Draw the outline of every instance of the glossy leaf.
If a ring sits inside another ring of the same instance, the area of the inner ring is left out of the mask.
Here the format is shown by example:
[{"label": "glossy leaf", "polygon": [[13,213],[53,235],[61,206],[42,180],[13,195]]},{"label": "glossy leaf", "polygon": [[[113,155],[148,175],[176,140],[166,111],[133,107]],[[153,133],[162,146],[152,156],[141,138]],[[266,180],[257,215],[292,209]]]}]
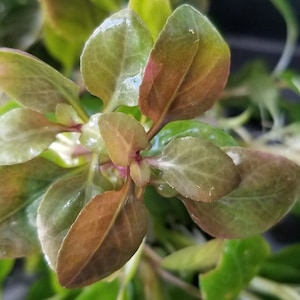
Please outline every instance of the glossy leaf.
[{"label": "glossy leaf", "polygon": [[89,154],[85,148],[79,144],[79,140],[80,132],[65,132],[57,135],[55,142],[51,144],[49,148],[40,155],[47,159],[64,168],[71,168],[80,166],[86,164],[90,158]]},{"label": "glossy leaf", "polygon": [[182,5],[173,12],[159,36],[150,55],[140,89],[140,93],[139,104],[142,112],[147,116],[153,120],[157,127],[173,120],[182,119],[188,119],[199,115],[211,108],[220,95],[227,80],[229,68],[229,48],[214,27],[207,18],[188,5]]},{"label": "glossy leaf", "polygon": [[[137,13],[143,20],[149,29],[151,33],[154,40],[156,39],[163,27],[167,19],[171,13],[171,6],[169,0],[152,0],[144,1],[134,0],[130,0],[128,5],[132,9],[137,12]],[[155,18],[152,17],[155,16]]]},{"label": "glossy leaf", "polygon": [[147,156],[153,156],[161,154],[163,150],[166,146],[172,139],[179,138],[187,136],[197,137],[205,139],[219,147],[230,146],[237,146],[237,142],[230,135],[226,133],[221,129],[211,126],[205,123],[201,122],[197,120],[183,120],[171,122],[166,125],[154,137],[151,141],[151,149],[142,152]]},{"label": "glossy leaf", "polygon": [[0,165],[7,165],[21,163],[29,160],[37,156],[42,152],[49,147],[51,143],[55,141],[56,135],[64,129],[59,124],[51,123],[45,117],[39,113],[28,109],[18,108],[7,113],[0,117],[0,149],[1,147],[0,156]]},{"label": "glossy leaf", "polygon": [[81,212],[65,238],[59,253],[57,268],[58,277],[61,284],[66,287],[79,287],[89,284],[106,277],[122,267],[131,257],[135,253],[142,241],[146,233],[147,223],[147,212],[142,202],[135,197],[133,187],[130,183],[125,185],[120,191],[107,191],[93,198]]},{"label": "glossy leaf", "polygon": [[45,159],[41,158],[36,158],[26,163],[10,166],[4,166],[0,167],[0,175],[1,179],[0,192],[0,258],[11,258],[29,255],[39,250],[39,244],[36,232],[36,222],[37,206],[39,205],[40,199],[52,181],[60,176],[64,175],[66,171]]},{"label": "glossy leaf", "polygon": [[162,154],[157,161],[158,167],[163,173],[163,177],[171,186],[175,188],[177,192],[183,196],[197,201],[210,202],[218,200],[221,197],[231,192],[239,184],[240,178],[237,170],[231,158],[219,148],[208,141],[193,137],[186,137],[172,140],[165,148]]},{"label": "glossy leaf", "polygon": [[203,275],[200,275],[200,282],[204,299],[209,300],[223,299],[230,300],[236,299],[242,289],[246,287],[250,281],[257,273],[261,264],[269,252],[268,244],[264,241],[262,237],[258,236],[243,240],[237,240],[225,241],[223,249],[223,253],[219,264],[217,268]]},{"label": "glossy leaf", "polygon": [[57,104],[60,103],[67,103],[74,104],[78,99],[78,87],[72,82],[48,65],[34,57],[26,53],[21,51],[3,48],[0,48],[0,90],[2,90],[17,101],[23,106],[43,113],[50,112],[54,112]]},{"label": "glossy leaf", "polygon": [[104,147],[104,142],[99,129],[99,122],[101,114],[97,113],[98,114],[93,114],[90,118],[87,123],[83,124],[81,131],[80,141],[84,147],[85,147],[90,151],[100,155],[100,154],[104,154],[107,152]]},{"label": "glossy leaf", "polygon": [[199,271],[203,272],[208,270],[215,266],[218,262],[222,252],[223,240],[213,239],[201,245],[190,246],[179,250],[171,254],[164,258],[162,262],[162,266],[167,269],[177,271]]},{"label": "glossy leaf", "polygon": [[133,11],[125,9],[119,12],[104,21],[93,33],[86,43],[81,58],[81,69],[84,81],[87,88],[90,92],[103,100],[106,111],[112,111],[120,105],[126,105],[133,106],[137,105],[138,90],[143,72],[152,44],[152,39],[150,34],[138,16]]},{"label": "glossy leaf", "polygon": [[298,198],[299,176],[299,167],[292,162],[282,157],[249,149],[237,147],[227,148],[226,152],[234,161],[242,179],[241,183],[232,193],[213,203],[201,203],[181,198],[193,219],[203,230],[214,236],[225,238],[242,238],[258,234],[268,229],[279,221],[289,210]]},{"label": "glossy leaf", "polygon": [[[80,212],[87,203],[98,194],[102,192],[103,190],[101,186],[101,176],[97,170],[91,175],[86,169],[84,172],[75,176],[61,180],[53,184],[44,197],[39,208],[37,220],[39,237],[43,251],[50,265],[54,270],[56,268],[57,256],[63,240]],[[90,175],[92,179],[88,179]]]},{"label": "glossy leaf", "polygon": [[115,112],[110,113],[105,113],[100,116],[99,123],[100,132],[105,144],[107,150],[110,157],[114,164],[125,167],[129,165],[132,159],[134,159],[137,151],[144,149],[148,146],[148,141],[145,130],[141,124],[136,120],[134,118],[123,113]]}]

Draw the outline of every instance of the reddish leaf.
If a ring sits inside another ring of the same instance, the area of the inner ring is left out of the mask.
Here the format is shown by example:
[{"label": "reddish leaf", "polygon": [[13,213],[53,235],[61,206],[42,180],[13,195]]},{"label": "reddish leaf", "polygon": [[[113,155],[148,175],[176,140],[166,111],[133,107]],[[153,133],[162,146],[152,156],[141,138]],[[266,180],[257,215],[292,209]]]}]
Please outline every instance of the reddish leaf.
[{"label": "reddish leaf", "polygon": [[141,243],[146,233],[147,223],[147,213],[145,207],[136,197],[134,193],[132,184],[129,181],[120,191],[108,191],[101,194],[92,199],[81,212],[65,238],[58,256],[57,267],[58,278],[61,284],[66,287],[79,287],[90,284],[107,276],[119,269],[127,262],[136,251]]},{"label": "reddish leaf", "polygon": [[151,53],[140,89],[140,93],[139,104],[143,113],[154,121],[158,128],[162,124],[172,120],[192,118],[208,110],[215,102],[222,91],[228,77],[230,52],[228,47],[222,38],[207,18],[188,5],[183,5],[174,11],[174,13],[170,16],[157,41]]}]

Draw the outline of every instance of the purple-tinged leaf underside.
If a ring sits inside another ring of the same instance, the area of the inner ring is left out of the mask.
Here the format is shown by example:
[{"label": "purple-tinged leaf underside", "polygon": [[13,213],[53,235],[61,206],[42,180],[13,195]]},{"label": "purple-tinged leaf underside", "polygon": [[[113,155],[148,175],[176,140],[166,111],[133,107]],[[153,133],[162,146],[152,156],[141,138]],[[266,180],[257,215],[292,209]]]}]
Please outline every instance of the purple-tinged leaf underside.
[{"label": "purple-tinged leaf underside", "polygon": [[238,147],[231,147],[223,149],[232,158],[240,174],[242,180],[239,186],[230,194],[212,203],[206,203],[196,202],[185,198],[181,198],[194,221],[204,230],[213,236],[224,238],[243,238],[255,235],[265,231],[278,222],[291,208],[299,196],[299,167],[295,164],[285,158],[275,155]]}]

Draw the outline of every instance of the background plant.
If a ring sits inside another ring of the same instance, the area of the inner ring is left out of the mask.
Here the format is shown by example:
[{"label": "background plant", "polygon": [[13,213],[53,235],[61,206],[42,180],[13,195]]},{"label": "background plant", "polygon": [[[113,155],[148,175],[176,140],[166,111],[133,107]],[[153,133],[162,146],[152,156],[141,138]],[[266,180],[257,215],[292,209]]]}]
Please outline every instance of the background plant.
[{"label": "background plant", "polygon": [[[147,14],[157,3],[130,1],[129,8],[136,10],[122,10],[109,17],[95,30],[84,46],[80,61],[83,84],[77,85],[41,61],[23,52],[2,48],[0,56],[1,70],[0,87],[9,96],[2,107],[1,128],[1,161],[3,206],[1,227],[2,257],[7,258],[32,255],[38,251],[41,245],[48,262],[57,273],[60,283],[68,287],[80,287],[106,277],[121,267],[136,253],[130,261],[111,281],[102,281],[87,288],[70,291],[62,289],[53,282],[53,275],[42,262],[40,256],[31,256],[26,267],[43,271],[48,297],[55,295],[61,298],[74,297],[88,299],[95,293],[104,293],[113,299],[131,297],[183,297],[197,298],[201,295],[191,283],[193,274],[199,274],[203,296],[207,299],[235,298],[258,272],[275,281],[267,270],[284,262],[284,254],[269,258],[268,244],[258,234],[275,224],[296,202],[298,191],[298,166],[285,158],[272,154],[238,146],[238,142],[222,130],[195,119],[209,109],[221,95],[228,76],[229,48],[209,21],[190,6],[181,6],[171,14],[171,4],[160,2],[160,15],[155,21],[147,19]],[[62,27],[68,37],[78,24],[66,20],[76,19],[77,10],[66,17],[58,12],[66,11],[60,3],[41,1],[47,16],[44,29],[46,43],[53,53],[59,53],[60,45],[67,43],[74,55],[59,56],[66,75],[70,74],[81,46],[97,22],[89,24],[92,15],[87,15],[87,26],[76,46],[56,29]],[[223,121],[226,128],[238,133],[243,138],[246,132],[242,126],[252,112],[248,107],[235,124],[228,127],[230,119],[222,120],[224,101],[207,115],[210,119]],[[270,101],[259,105],[262,114],[267,109],[274,121],[269,137],[280,127],[278,108]],[[251,282],[250,289],[266,292],[259,286],[279,286],[272,282],[258,278]],[[203,235],[193,223],[183,204],[197,225],[216,238],[204,243]],[[274,90],[274,82],[267,74],[258,80]],[[257,85],[257,73],[246,82],[249,92]],[[11,265],[11,261],[3,261],[4,277]],[[96,12],[89,6],[101,5],[96,3],[83,5],[84,10]],[[104,10],[101,6],[99,12],[94,20],[101,20]],[[106,15],[118,7],[118,3],[106,10]],[[295,297],[295,291],[286,287],[286,293]],[[253,113],[258,96],[249,94],[253,99]],[[243,274],[238,281],[228,274]],[[31,298],[37,291],[39,282],[30,292]],[[161,279],[172,282],[161,288]],[[231,98],[234,88],[229,87],[227,98]],[[177,277],[167,270],[179,272]],[[224,240],[224,238],[238,238],[241,240]],[[298,82],[295,76],[289,82]],[[150,225],[147,229],[149,213]]]}]

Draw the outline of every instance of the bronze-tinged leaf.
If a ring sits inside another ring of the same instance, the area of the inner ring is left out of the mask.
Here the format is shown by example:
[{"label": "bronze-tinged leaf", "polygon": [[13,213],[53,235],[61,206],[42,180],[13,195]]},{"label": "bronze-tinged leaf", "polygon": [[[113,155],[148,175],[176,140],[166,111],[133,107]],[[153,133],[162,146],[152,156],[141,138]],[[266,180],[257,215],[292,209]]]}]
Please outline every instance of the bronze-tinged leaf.
[{"label": "bronze-tinged leaf", "polygon": [[255,235],[265,231],[275,224],[286,214],[296,201],[299,195],[299,167],[291,161],[279,156],[239,147],[230,147],[225,149],[227,153],[233,160],[240,173],[242,180],[240,184],[233,192],[217,201],[212,203],[206,203],[196,202],[185,198],[181,198],[192,218],[200,227],[211,235],[222,238],[243,238]]},{"label": "bronze-tinged leaf", "polygon": [[168,19],[166,24],[159,36],[150,55],[143,79],[140,89],[139,105],[143,113],[147,116],[152,119],[154,123],[160,125],[173,120],[193,118],[208,110],[217,100],[223,89],[228,77],[230,52],[227,45],[208,19],[189,5],[183,5],[176,9]]},{"label": "bronze-tinged leaf", "polygon": [[146,233],[147,227],[147,212],[142,202],[135,196],[132,183],[128,181],[120,191],[107,191],[93,198],[80,213],[70,230],[65,238],[59,253],[57,264],[57,271],[59,282],[66,287],[72,288],[84,286],[106,277],[123,266],[132,256],[136,251],[141,243]]}]

